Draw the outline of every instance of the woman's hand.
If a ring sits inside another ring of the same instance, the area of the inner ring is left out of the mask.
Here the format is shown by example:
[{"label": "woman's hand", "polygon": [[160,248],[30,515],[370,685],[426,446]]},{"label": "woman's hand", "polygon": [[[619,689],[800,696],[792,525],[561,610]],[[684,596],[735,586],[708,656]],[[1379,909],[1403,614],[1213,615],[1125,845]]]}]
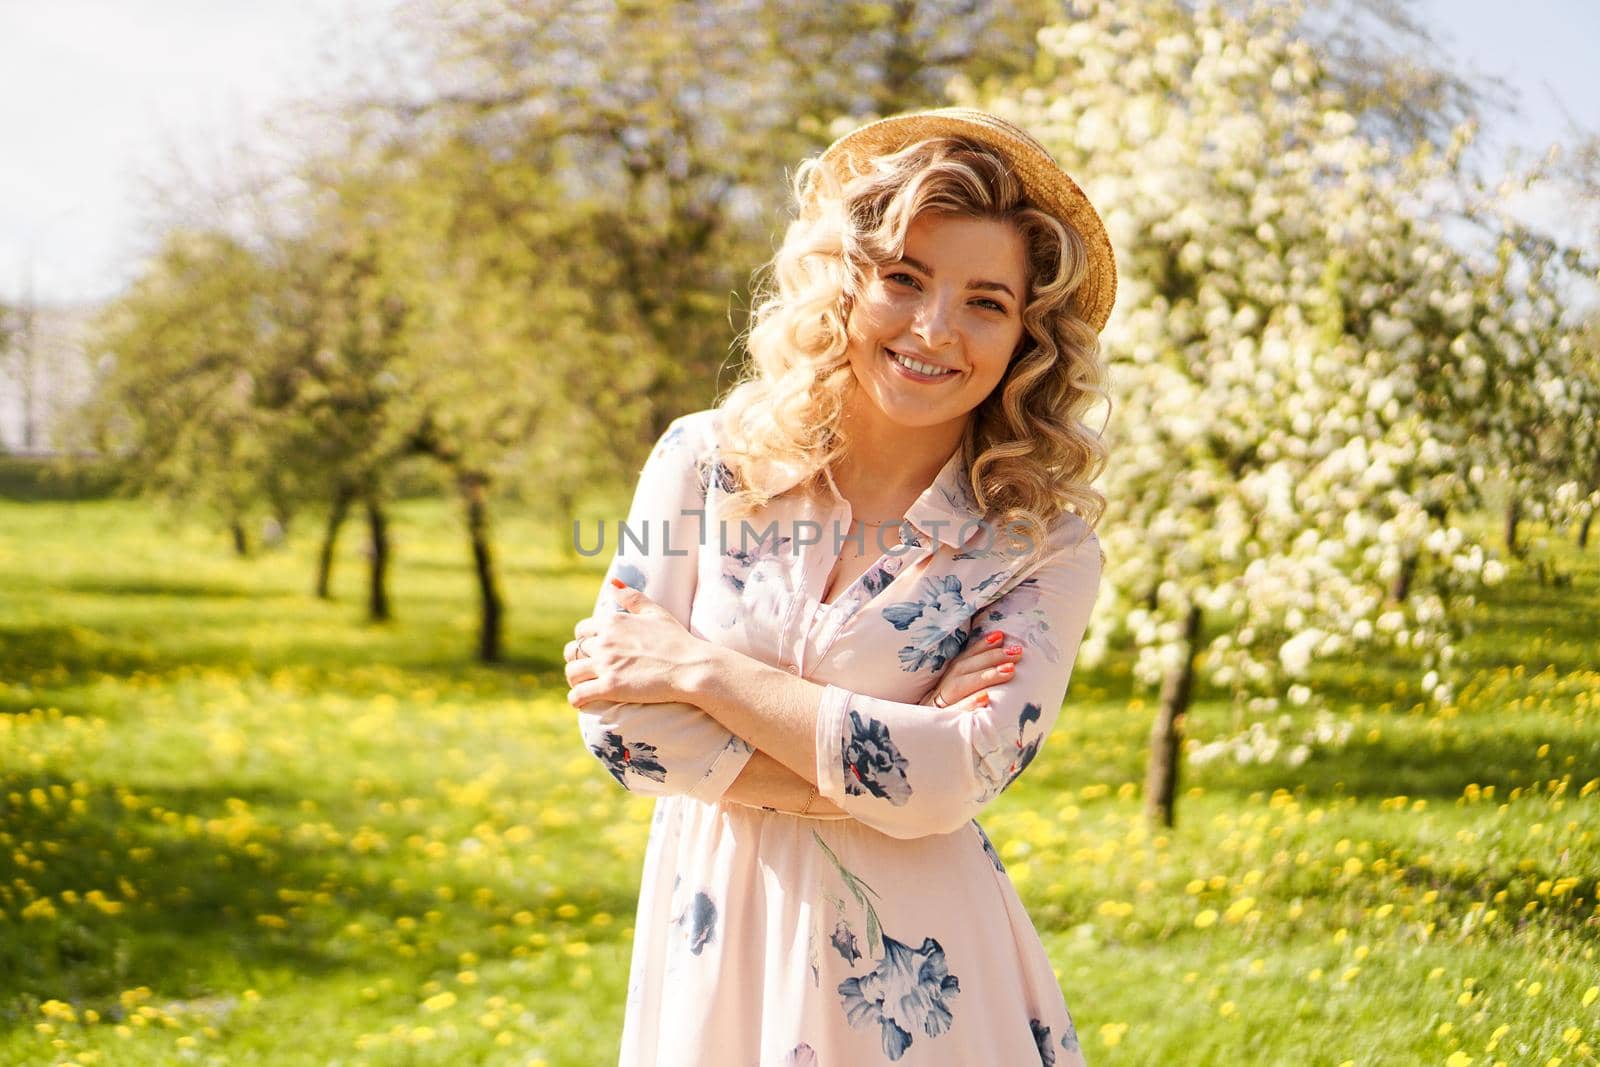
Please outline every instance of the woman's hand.
[{"label": "woman's hand", "polygon": [[987,634],[970,640],[969,645],[950,663],[929,701],[936,706],[948,707],[967,699],[972,706],[980,706],[988,703],[987,689],[1010,681],[1023,650],[1020,642],[1007,642],[1002,631],[992,631]]},{"label": "woman's hand", "polygon": [[670,612],[643,593],[612,578],[612,590],[620,609],[615,613],[586,617],[574,627],[575,638],[564,646],[565,674],[570,687],[567,702],[577,709],[592,700],[606,700],[622,703],[665,703],[681,700],[681,669],[703,655],[702,640],[693,636]]}]

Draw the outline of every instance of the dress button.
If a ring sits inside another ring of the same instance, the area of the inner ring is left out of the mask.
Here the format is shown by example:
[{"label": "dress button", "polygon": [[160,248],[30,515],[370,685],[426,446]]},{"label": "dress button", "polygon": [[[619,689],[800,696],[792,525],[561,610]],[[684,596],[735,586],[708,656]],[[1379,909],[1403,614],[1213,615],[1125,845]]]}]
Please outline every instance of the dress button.
[{"label": "dress button", "polygon": [[794,675],[799,675],[801,669],[796,665],[791,665],[786,668],[788,672]]},{"label": "dress button", "polygon": [[889,559],[885,564],[885,568],[890,574],[898,573],[902,565],[902,560],[897,556]]}]

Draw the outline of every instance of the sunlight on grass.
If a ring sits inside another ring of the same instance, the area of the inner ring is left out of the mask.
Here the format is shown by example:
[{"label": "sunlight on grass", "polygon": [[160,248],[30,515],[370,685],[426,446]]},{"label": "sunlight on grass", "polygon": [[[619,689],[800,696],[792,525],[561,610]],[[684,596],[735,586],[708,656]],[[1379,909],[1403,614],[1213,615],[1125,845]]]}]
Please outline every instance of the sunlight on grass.
[{"label": "sunlight on grass", "polygon": [[[286,550],[237,561],[214,531],[164,525],[142,503],[0,503],[0,1061],[36,1063],[508,1064],[589,1065],[615,1061],[649,801],[625,795],[583,749],[562,681],[560,646],[592,602],[601,569],[568,569],[557,550],[562,532],[512,518],[502,523],[512,661],[494,669],[470,663],[475,612],[464,544],[443,504],[410,502],[397,515],[396,622],[378,628],[361,622],[360,559],[341,558],[333,603],[309,597],[313,530],[299,529]],[[1138,790],[1152,701],[1131,692],[1125,657],[1075,675],[1067,713],[1028,773],[983,820],[1046,941],[1092,1063],[1593,1064],[1600,1027],[1597,886],[1600,869],[1600,675],[1582,635],[1600,632],[1600,564],[1552,538],[1546,555],[1575,576],[1572,589],[1542,588],[1523,564],[1479,606],[1455,706],[1427,711],[1394,663],[1325,664],[1317,680],[1349,731],[1318,740],[1309,716],[1281,728],[1312,736],[1304,762],[1219,760],[1184,768],[1177,828],[1156,834],[1140,818]],[[1234,732],[1232,714],[1203,690],[1189,725],[1197,742]]]}]

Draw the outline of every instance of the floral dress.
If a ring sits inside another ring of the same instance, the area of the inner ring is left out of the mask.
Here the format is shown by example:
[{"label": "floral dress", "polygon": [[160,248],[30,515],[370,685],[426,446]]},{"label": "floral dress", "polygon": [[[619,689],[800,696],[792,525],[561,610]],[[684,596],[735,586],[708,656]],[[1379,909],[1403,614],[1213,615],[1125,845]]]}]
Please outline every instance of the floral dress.
[{"label": "floral dress", "polygon": [[[820,599],[850,525],[850,505],[834,490],[827,506],[803,491],[784,491],[756,516],[721,521],[717,504],[734,485],[716,450],[721,413],[714,409],[679,417],[662,436],[646,464],[609,573],[644,591],[701,637],[826,686],[816,722],[818,792],[848,815],[802,818],[720,799],[753,754],[750,745],[689,704],[589,703],[578,715],[584,743],[623,788],[657,798],[641,879],[620,1061],[626,1067],[857,1067],[864,1064],[1076,1066],[1084,1062],[1074,1024],[1040,940],[976,815],[1027,768],[1058,716],[1105,561],[1084,520],[1068,513],[1052,526],[1045,551],[1025,560],[1012,551],[1005,533],[981,525],[958,450],[908,512],[901,539],[830,605]],[[988,709],[937,709],[931,701],[943,671],[969,642],[996,628],[1026,647],[1012,681],[992,690]],[[602,585],[596,611],[615,606]]]}]

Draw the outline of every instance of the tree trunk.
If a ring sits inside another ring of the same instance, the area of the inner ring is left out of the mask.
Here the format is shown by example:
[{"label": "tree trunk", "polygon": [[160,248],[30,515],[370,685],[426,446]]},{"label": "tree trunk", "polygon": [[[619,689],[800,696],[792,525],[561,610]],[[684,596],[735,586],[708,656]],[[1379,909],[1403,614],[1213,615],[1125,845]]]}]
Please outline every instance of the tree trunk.
[{"label": "tree trunk", "polygon": [[230,529],[234,548],[237,556],[242,557],[249,557],[250,551],[248,536],[241,519],[236,518],[230,521]]},{"label": "tree trunk", "polygon": [[1418,565],[1419,557],[1414,554],[1404,558],[1399,572],[1394,579],[1390,592],[1390,599],[1396,603],[1403,603],[1408,596],[1409,588]]},{"label": "tree trunk", "polygon": [[1594,518],[1594,513],[1592,510],[1583,520],[1579,527],[1577,538],[1577,547],[1580,551],[1586,548],[1592,522]]},{"label": "tree trunk", "polygon": [[487,479],[479,475],[466,475],[461,478],[461,487],[466,507],[466,517],[480,599],[479,659],[483,662],[498,662],[501,656],[503,623],[503,603],[494,567],[487,502]]},{"label": "tree trunk", "polygon": [[1145,787],[1145,816],[1150,822],[1171,828],[1175,822],[1175,804],[1184,720],[1191,699],[1197,643],[1203,612],[1198,605],[1191,605],[1185,624],[1183,637],[1186,653],[1181,663],[1169,672],[1163,682],[1160,707],[1151,732],[1151,743]]},{"label": "tree trunk", "polygon": [[1504,525],[1504,539],[1508,553],[1518,555],[1517,538],[1517,528],[1520,515],[1519,500],[1513,497],[1507,504],[1505,512]]},{"label": "tree trunk", "polygon": [[365,497],[365,504],[369,527],[370,544],[369,621],[385,621],[391,618],[391,613],[386,583],[390,551],[387,527],[387,519],[380,502],[372,495]]},{"label": "tree trunk", "polygon": [[331,599],[331,576],[338,535],[343,523],[347,517],[354,493],[342,485],[336,491],[332,500],[319,555],[315,594],[320,599]]}]

